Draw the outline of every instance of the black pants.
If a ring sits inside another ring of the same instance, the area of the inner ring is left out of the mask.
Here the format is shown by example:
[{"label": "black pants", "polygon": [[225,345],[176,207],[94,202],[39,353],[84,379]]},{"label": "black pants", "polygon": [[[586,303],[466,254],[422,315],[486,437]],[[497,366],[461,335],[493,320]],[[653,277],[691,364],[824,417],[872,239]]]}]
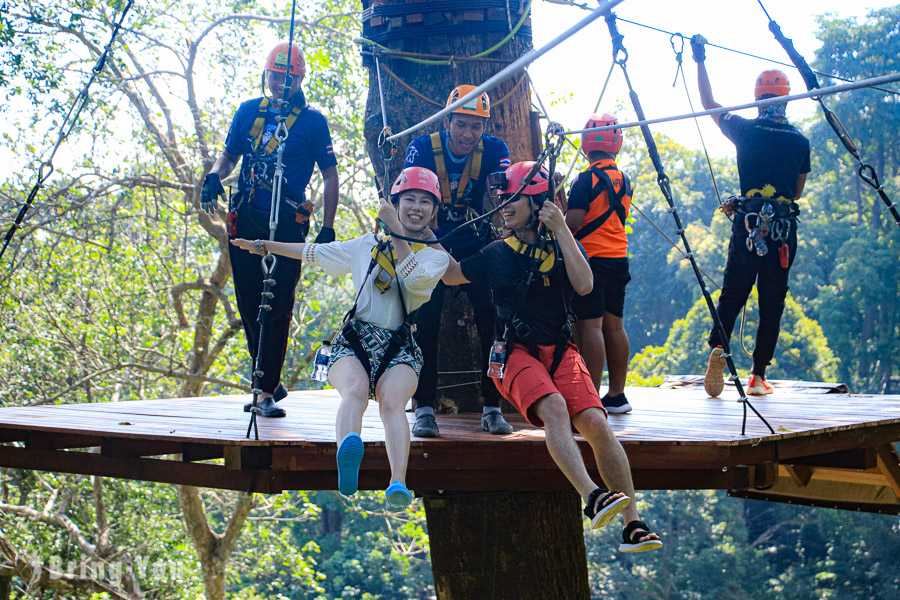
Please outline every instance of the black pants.
[{"label": "black pants", "polygon": [[[423,355],[423,365],[414,397],[417,407],[436,407],[437,394],[439,337],[444,297],[447,287],[442,283],[438,283],[429,301],[418,309],[415,316],[416,330],[415,337]],[[460,287],[466,293],[473,308],[480,341],[480,353],[478,365],[481,370],[481,390],[485,406],[499,407],[501,398],[494,384],[486,375],[487,362],[494,336],[494,326],[496,315],[489,288],[471,283]]]},{"label": "black pants", "polygon": [[[261,366],[264,373],[259,387],[266,393],[273,393],[279,382],[286,351],[294,301],[295,288],[299,279],[301,262],[279,255],[274,271],[275,286],[272,290],[274,296],[269,303],[273,309],[267,315]],[[259,326],[257,322],[261,297],[263,274],[261,264],[261,257],[229,245],[229,251],[238,310],[242,321],[250,357],[250,372],[252,375],[259,339]],[[238,237],[249,239],[268,239],[268,213],[262,213],[245,204],[239,210],[237,225]],[[279,225],[276,231],[276,241],[303,242],[309,225],[295,223],[294,210],[284,204],[280,213]]]},{"label": "black pants", "polygon": [[[753,358],[753,372],[762,376],[773,358],[780,330],[780,322],[788,289],[788,274],[797,252],[796,226],[792,226],[788,241],[789,253],[788,269],[784,269],[780,264],[778,249],[780,242],[773,242],[767,239],[768,253],[762,257],[746,248],[747,233],[742,221],[733,231],[729,247],[722,291],[718,303],[718,313],[729,341],[737,317],[746,302],[755,282],[758,291],[759,309],[759,321]],[[709,337],[709,346],[724,345],[714,325]]]}]

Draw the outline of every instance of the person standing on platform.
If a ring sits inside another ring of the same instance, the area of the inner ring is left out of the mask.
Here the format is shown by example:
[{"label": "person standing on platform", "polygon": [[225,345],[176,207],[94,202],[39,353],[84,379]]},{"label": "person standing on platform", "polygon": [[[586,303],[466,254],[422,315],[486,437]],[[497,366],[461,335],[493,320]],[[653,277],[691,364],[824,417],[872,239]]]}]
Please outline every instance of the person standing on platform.
[{"label": "person standing on platform", "polygon": [[[272,253],[302,261],[308,266],[320,265],[332,277],[351,273],[357,293],[356,302],[345,320],[344,327],[331,346],[327,378],[341,396],[336,422],[338,484],[340,492],[348,496],[357,490],[359,470],[365,450],[360,436],[363,416],[371,395],[377,400],[384,427],[386,450],[391,468],[391,482],[385,493],[387,504],[394,509],[406,506],[413,498],[405,484],[410,440],[409,426],[404,410],[417,385],[423,357],[411,333],[408,315],[426,302],[448,266],[448,253],[419,243],[411,243],[395,237],[383,241],[370,233],[353,240],[320,244],[288,243],[238,239],[232,241],[233,246],[255,254]],[[403,170],[391,188],[391,203],[382,201],[378,216],[389,231],[425,241],[433,238],[431,227],[437,214],[440,190],[435,174],[423,168],[413,167]]]},{"label": "person standing on platform", "polygon": [[[617,414],[627,413],[632,410],[624,393],[629,355],[629,341],[623,325],[626,286],[630,280],[628,254],[627,223],[633,191],[629,178],[616,166],[615,158],[624,141],[621,128],[582,134],[582,150],[590,161],[589,167],[578,175],[570,190],[565,216],[567,225],[586,251],[594,278],[593,290],[589,295],[576,297],[573,306],[576,316],[575,337],[579,350],[588,366],[594,385],[600,388],[605,362],[609,363],[609,389],[602,402],[608,413]],[[602,127],[617,124],[616,116],[605,114],[591,116],[584,128]]]},{"label": "person standing on platform", "polygon": [[[722,205],[723,212],[734,220],[721,294],[718,301],[718,311],[726,336],[724,341],[714,325],[707,341],[711,349],[704,381],[706,392],[713,397],[719,396],[724,388],[723,374],[726,364],[724,348],[729,340],[737,317],[755,284],[758,290],[759,318],[751,375],[746,392],[751,395],[773,394],[773,387],[765,378],[766,370],[774,355],[788,288],[788,275],[797,253],[797,217],[799,210],[796,201],[802,194],[810,167],[810,145],[808,139],[786,119],[786,102],[760,107],[757,119],[747,119],[728,113],[711,115],[722,131],[736,146],[741,196]],[[722,106],[715,101],[705,64],[705,38],[695,35],[691,40],[694,59],[697,63],[699,88],[703,107],[709,109]],[[757,100],[788,95],[791,90],[787,76],[779,70],[767,70],[756,79],[755,96]]]},{"label": "person standing on platform", "polygon": [[[286,107],[282,106],[287,76],[289,43],[283,42],[275,46],[268,55],[263,76],[270,95],[249,100],[241,104],[234,116],[226,138],[225,148],[205,178],[201,194],[201,207],[210,214],[216,213],[218,197],[224,194],[222,183],[242,158],[237,192],[229,200],[227,224],[229,238],[269,238],[269,217],[276,157],[279,143],[276,135],[277,117],[283,109],[288,112],[284,124],[288,132],[283,154],[284,172],[278,222],[275,239],[287,242],[303,242],[308,232],[311,203],[306,201],[305,190],[317,164],[324,180],[324,208],[323,223],[316,238],[317,243],[335,240],[333,225],[338,201],[339,179],[327,120],[321,113],[307,105],[301,86],[305,73],[305,59],[296,44],[290,48],[290,85]],[[275,284],[262,356],[261,394],[258,399],[260,414],[266,417],[284,417],[286,412],[275,404],[287,395],[286,389],[279,381],[286,352],[296,285],[299,279],[301,264],[295,260],[279,261],[274,271]],[[261,298],[263,274],[259,258],[241,248],[229,246],[231,264],[238,310],[243,324],[252,372],[259,334],[257,320]],[[249,412],[249,402],[243,409]]]},{"label": "person standing on platform", "polygon": [[[509,150],[504,140],[484,134],[490,115],[490,99],[487,93],[482,93],[470,102],[457,108],[447,118],[441,131],[418,137],[411,142],[406,150],[404,167],[417,166],[433,170],[438,176],[441,187],[441,200],[436,235],[442,236],[465,221],[483,213],[487,191],[486,181],[488,174],[504,170],[509,164]],[[417,339],[423,351],[424,363],[418,389],[415,394],[416,410],[413,434],[418,437],[438,437],[439,430],[435,415],[437,399],[438,357],[441,319],[446,287],[439,283],[430,301],[420,308],[415,318]],[[484,402],[481,424],[482,430],[495,434],[508,434],[513,430],[501,413],[499,395],[485,374],[487,358],[494,335],[494,312],[489,289],[480,283],[473,283],[463,287],[473,308],[481,348],[479,364],[482,371],[481,389]],[[489,221],[482,221],[465,228],[443,242],[443,246],[458,260],[471,256],[494,238]],[[447,101],[447,106],[474,90],[474,85],[459,85],[452,90]]]},{"label": "person standing on platform", "polygon": [[[635,494],[628,458],[609,425],[597,390],[577,349],[572,343],[571,304],[574,295],[587,296],[593,289],[593,275],[584,250],[573,237],[559,208],[547,199],[549,185],[547,171],[542,169],[529,178],[534,162],[520,162],[506,170],[504,180],[496,183],[505,199],[521,188],[523,194],[500,211],[505,225],[514,235],[494,242],[460,262],[452,259],[443,281],[448,285],[464,285],[475,280],[491,287],[497,308],[498,330],[504,333],[493,345],[490,364],[496,388],[531,424],[543,428],[549,454],[586,503],[584,513],[596,529],[607,524],[620,513],[625,522],[621,552],[642,552],[661,548],[662,542],[639,517],[634,501]],[[592,447],[597,466],[608,492],[591,479],[573,435],[573,426]],[[548,240],[541,232],[541,226],[551,234]]]}]

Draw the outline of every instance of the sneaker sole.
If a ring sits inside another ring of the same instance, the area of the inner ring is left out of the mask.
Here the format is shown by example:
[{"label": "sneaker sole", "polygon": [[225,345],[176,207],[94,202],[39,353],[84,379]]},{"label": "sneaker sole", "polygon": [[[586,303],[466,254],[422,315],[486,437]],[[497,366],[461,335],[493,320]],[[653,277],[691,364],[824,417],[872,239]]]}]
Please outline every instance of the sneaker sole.
[{"label": "sneaker sole", "polygon": [[627,403],[620,406],[611,407],[605,406],[604,407],[609,414],[625,414],[631,412],[633,408]]},{"label": "sneaker sole", "polygon": [[482,423],[481,427],[483,432],[487,432],[494,435],[506,435],[510,434],[514,431],[511,426],[508,430],[498,431],[490,431],[489,427]]},{"label": "sneaker sole", "polygon": [[724,380],[725,360],[720,356],[715,359],[709,359],[704,379],[704,389],[709,396],[715,398],[720,396],[724,389],[725,384]]},{"label": "sneaker sole", "polygon": [[415,437],[424,438],[434,438],[439,437],[439,431],[435,431],[419,432],[414,428],[412,431],[412,435]]},{"label": "sneaker sole", "polygon": [[412,494],[405,488],[396,488],[391,491],[386,491],[385,496],[385,502],[390,508],[397,509],[405,508],[411,504],[412,500]]},{"label": "sneaker sole", "polygon": [[360,466],[364,455],[364,446],[360,436],[351,436],[345,438],[342,442],[337,452],[338,486],[340,493],[346,496],[354,494],[358,489],[358,478]]},{"label": "sneaker sole", "polygon": [[619,551],[625,553],[639,553],[653,551],[663,548],[663,543],[659,540],[649,540],[636,544],[620,544],[618,548]]},{"label": "sneaker sole", "polygon": [[592,529],[601,529],[607,525],[626,508],[631,504],[631,497],[623,496],[605,507],[593,517],[591,525]]}]

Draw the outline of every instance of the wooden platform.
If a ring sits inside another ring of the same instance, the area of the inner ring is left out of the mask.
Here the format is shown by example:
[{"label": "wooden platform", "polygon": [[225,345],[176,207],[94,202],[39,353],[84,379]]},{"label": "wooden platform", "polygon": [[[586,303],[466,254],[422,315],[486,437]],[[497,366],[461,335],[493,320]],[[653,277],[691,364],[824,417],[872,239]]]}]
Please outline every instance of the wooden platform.
[{"label": "wooden platform", "polygon": [[[723,399],[708,399],[693,379],[669,380],[665,387],[628,389],[627,394],[635,411],[609,419],[628,453],[638,489],[723,489],[739,495],[796,501],[838,507],[897,513],[900,506],[900,467],[892,444],[900,439],[900,396],[849,395],[822,384],[782,383],[774,396],[753,401],[777,431],[773,436],[751,413],[746,437],[740,435],[742,409],[733,390],[726,390]],[[249,416],[240,409],[246,395],[0,409],[0,466],[86,474],[257,492],[276,492],[287,489],[336,489],[334,419],[338,398],[333,391],[294,392],[279,404],[289,412],[286,419],[260,419],[260,441],[244,439]],[[409,467],[409,486],[418,491],[556,490],[568,485],[546,452],[542,431],[526,425],[518,416],[509,417],[517,432],[501,437],[480,433],[478,415],[440,416],[441,439],[413,439]],[[384,489],[389,473],[377,407],[370,405],[361,433],[367,448],[360,481],[362,489]],[[581,441],[586,463],[594,464],[588,445]]]}]

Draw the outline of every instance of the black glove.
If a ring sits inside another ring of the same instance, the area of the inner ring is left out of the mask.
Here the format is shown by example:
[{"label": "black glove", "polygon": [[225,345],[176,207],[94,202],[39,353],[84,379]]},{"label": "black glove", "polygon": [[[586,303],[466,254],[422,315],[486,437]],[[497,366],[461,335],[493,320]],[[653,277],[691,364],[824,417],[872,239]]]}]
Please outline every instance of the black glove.
[{"label": "black glove", "polygon": [[222,185],[219,174],[211,172],[206,175],[201,191],[200,200],[201,210],[212,216],[215,212],[217,207],[217,199],[220,195],[224,195],[225,191]]},{"label": "black glove", "polygon": [[705,51],[705,47],[708,42],[702,35],[696,34],[690,38],[690,42],[692,50],[693,59],[698,63],[704,62],[706,57]]},{"label": "black glove", "polygon": [[327,243],[335,241],[336,237],[335,231],[332,227],[322,226],[319,232],[314,241],[314,243]]}]

